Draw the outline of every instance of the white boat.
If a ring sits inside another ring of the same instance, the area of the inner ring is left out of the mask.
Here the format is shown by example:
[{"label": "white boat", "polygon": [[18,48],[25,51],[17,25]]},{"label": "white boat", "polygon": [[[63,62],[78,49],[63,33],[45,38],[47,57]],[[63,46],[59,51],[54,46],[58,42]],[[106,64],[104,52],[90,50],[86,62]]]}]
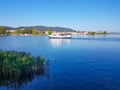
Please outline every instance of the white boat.
[{"label": "white boat", "polygon": [[61,34],[54,33],[51,35],[49,35],[49,38],[58,39],[71,39],[71,35],[67,34],[63,34],[65,33]]}]

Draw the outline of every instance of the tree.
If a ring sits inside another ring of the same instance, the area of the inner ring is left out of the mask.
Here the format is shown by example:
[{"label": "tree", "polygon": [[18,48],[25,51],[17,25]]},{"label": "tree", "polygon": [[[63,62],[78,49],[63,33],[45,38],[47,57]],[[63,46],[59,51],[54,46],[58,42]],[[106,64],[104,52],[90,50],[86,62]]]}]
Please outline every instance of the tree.
[{"label": "tree", "polygon": [[15,34],[19,35],[21,30],[15,30],[14,33]]},{"label": "tree", "polygon": [[91,32],[91,35],[96,35],[98,33],[94,32]]},{"label": "tree", "polygon": [[8,34],[7,33],[7,27],[1,26],[0,27],[0,35]]},{"label": "tree", "polygon": [[25,29],[23,30],[24,34],[32,34],[32,30],[28,29]]},{"label": "tree", "polygon": [[52,34],[52,30],[48,30],[48,35],[51,35]]},{"label": "tree", "polygon": [[33,35],[38,35],[39,33],[40,32],[36,29],[32,30],[32,32]]},{"label": "tree", "polygon": [[107,34],[106,30],[105,32],[104,30],[103,34]]}]

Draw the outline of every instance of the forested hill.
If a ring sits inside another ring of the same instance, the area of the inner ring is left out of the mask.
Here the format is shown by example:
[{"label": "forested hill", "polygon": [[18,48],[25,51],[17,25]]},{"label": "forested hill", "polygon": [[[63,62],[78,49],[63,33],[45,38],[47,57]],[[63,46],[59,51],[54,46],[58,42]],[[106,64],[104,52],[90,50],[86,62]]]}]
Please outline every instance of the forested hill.
[{"label": "forested hill", "polygon": [[41,31],[54,30],[52,31],[64,32],[64,31],[69,32],[74,32],[75,30],[69,28],[59,27],[55,27],[41,26],[21,26],[19,27],[15,27],[17,28],[12,27],[8,27],[8,30],[12,30],[21,29],[36,29]]}]

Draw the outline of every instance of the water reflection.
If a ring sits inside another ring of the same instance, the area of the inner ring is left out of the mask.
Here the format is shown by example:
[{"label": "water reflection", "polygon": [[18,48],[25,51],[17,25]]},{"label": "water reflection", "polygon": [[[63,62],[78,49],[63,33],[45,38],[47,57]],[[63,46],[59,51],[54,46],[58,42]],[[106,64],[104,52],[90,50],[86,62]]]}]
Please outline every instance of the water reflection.
[{"label": "water reflection", "polygon": [[63,44],[67,44],[67,45],[71,43],[71,39],[49,39],[50,42],[53,48],[55,48],[59,47]]},{"label": "water reflection", "polygon": [[2,52],[1,50],[0,55],[0,87],[4,87],[8,90],[9,89],[18,90],[22,89],[23,85],[24,86],[36,78],[42,78],[42,77],[50,79],[49,78],[49,61],[44,61],[44,58],[38,57],[33,57],[28,53],[22,52],[8,51]]},{"label": "water reflection", "polygon": [[23,87],[27,84],[31,82],[32,82],[32,79],[33,81],[36,77],[39,78],[44,78],[42,77],[47,78],[49,78],[49,69],[46,69],[49,67],[45,68],[47,67],[43,67],[41,68],[40,68],[36,70],[29,72],[21,72],[18,76],[18,73],[14,72],[11,73],[13,74],[9,74],[8,71],[4,71],[3,73],[0,69],[0,87],[3,86],[7,88],[8,89],[12,88],[14,90],[19,90],[23,88],[21,87]]}]

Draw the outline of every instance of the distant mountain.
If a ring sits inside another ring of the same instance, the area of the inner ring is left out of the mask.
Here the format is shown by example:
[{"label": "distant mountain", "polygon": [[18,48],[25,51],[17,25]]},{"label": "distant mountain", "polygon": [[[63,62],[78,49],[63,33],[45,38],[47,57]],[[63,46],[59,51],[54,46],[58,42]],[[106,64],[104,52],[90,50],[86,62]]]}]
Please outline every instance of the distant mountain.
[{"label": "distant mountain", "polygon": [[15,28],[13,27],[8,27],[8,30],[23,29],[36,29],[41,31],[45,31],[50,30],[61,32],[74,32],[75,30],[69,28],[59,27],[54,27],[40,26],[22,26],[18,27]]}]

